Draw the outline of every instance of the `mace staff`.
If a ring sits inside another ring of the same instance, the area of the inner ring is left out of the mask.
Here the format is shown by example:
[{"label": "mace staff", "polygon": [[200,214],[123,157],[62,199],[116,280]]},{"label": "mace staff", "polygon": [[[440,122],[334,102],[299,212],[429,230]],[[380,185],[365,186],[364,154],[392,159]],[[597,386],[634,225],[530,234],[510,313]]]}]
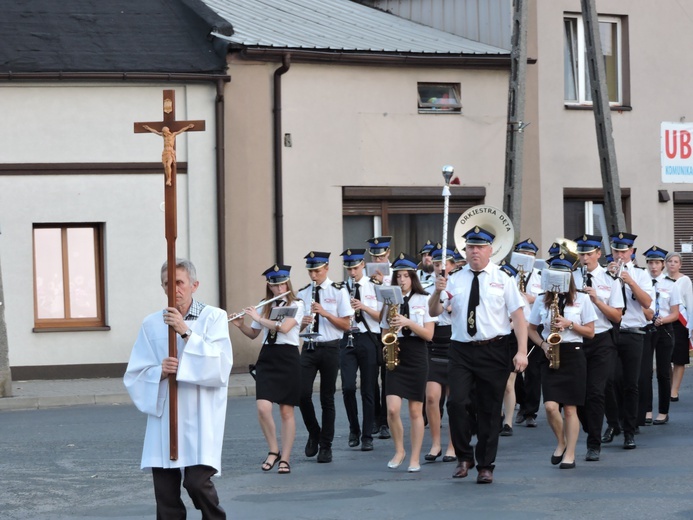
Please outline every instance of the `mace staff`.
[{"label": "mace staff", "polygon": [[454,167],[450,165],[443,166],[442,172],[445,184],[444,185],[442,195],[444,199],[443,226],[442,249],[442,267],[441,276],[445,276],[445,268],[447,260],[447,243],[448,231],[449,209],[449,199],[451,195],[450,188],[451,180],[453,184],[458,184],[459,180],[456,178],[454,182],[452,179],[454,172]]},{"label": "mace staff", "polygon": [[[168,307],[176,307],[176,271],[177,207],[177,194],[176,189],[177,172],[175,148],[176,136],[186,131],[205,131],[205,121],[177,121],[175,117],[175,90],[163,90],[163,121],[134,123],[134,133],[151,133],[163,137],[164,143],[162,158],[165,175],[164,189],[165,221],[165,236],[167,244],[167,289]],[[170,460],[178,460],[178,399],[176,373],[168,375],[169,393],[169,428]],[[168,357],[177,357],[177,334],[173,327],[169,327],[168,336]]]}]

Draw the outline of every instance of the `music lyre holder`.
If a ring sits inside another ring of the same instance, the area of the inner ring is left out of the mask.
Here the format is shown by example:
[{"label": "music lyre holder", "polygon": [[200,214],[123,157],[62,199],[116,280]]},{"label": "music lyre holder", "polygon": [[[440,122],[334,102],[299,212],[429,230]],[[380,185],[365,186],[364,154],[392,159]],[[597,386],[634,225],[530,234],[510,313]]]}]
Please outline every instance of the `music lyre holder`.
[{"label": "music lyre holder", "polygon": [[290,306],[286,307],[275,307],[271,310],[270,314],[269,319],[273,321],[282,321],[286,318],[292,318],[296,316],[297,310],[297,306]]},{"label": "music lyre holder", "polygon": [[377,299],[387,305],[399,305],[404,303],[401,288],[398,286],[387,286],[389,287],[375,286]]},{"label": "music lyre holder", "polygon": [[372,277],[379,273],[383,276],[388,276],[391,274],[390,269],[390,265],[387,263],[383,263],[371,262],[366,264],[366,272],[367,276]]}]

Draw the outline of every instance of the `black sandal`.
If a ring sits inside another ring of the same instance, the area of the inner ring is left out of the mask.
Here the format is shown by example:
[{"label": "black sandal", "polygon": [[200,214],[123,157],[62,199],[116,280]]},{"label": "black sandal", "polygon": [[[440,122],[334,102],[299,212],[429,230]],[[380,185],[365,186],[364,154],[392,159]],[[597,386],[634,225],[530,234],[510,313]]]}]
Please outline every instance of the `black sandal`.
[{"label": "black sandal", "polygon": [[278,469],[278,473],[281,474],[290,474],[291,470],[289,462],[288,462],[284,460],[279,460]]},{"label": "black sandal", "polygon": [[[276,452],[273,452],[269,451],[267,457],[265,460],[262,464],[261,469],[266,472],[272,470],[277,463],[279,461],[280,461],[281,454]],[[275,456],[275,460],[271,463],[266,460],[271,456]]]}]

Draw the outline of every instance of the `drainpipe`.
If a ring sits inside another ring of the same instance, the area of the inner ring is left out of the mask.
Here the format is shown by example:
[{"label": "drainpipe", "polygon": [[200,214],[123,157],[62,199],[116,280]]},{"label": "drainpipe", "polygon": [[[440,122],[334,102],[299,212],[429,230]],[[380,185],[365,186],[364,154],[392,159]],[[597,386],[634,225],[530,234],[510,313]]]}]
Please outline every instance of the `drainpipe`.
[{"label": "drainpipe", "polygon": [[216,83],[215,118],[216,160],[217,216],[218,270],[219,307],[223,309],[227,309],[226,265],[225,245],[226,231],[225,220],[226,216],[225,209],[225,150],[224,91],[224,86],[225,80],[220,78]]},{"label": "drainpipe", "polygon": [[283,224],[282,171],[282,137],[281,114],[282,105],[281,88],[281,76],[289,70],[291,54],[287,53],[282,56],[282,65],[274,71],[273,86],[273,142],[274,164],[274,177],[275,197],[274,201],[275,223],[275,249],[276,261],[279,265],[284,263],[283,258]]}]

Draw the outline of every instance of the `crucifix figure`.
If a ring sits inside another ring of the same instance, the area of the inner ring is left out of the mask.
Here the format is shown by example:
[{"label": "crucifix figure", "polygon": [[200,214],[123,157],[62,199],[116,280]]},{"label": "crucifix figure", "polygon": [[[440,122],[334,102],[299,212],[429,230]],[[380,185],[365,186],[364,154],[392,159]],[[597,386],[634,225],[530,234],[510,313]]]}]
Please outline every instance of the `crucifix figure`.
[{"label": "crucifix figure", "polygon": [[195,125],[192,123],[175,132],[171,132],[167,126],[163,126],[161,132],[160,132],[145,124],[142,125],[143,128],[164,138],[164,148],[162,154],[162,161],[166,176],[166,185],[171,187],[172,169],[176,162],[175,141],[176,136],[190,129],[194,128]]},{"label": "crucifix figure", "polygon": [[[141,133],[151,132],[164,138],[164,148],[162,154],[162,161],[165,173],[165,236],[167,243],[167,283],[169,288],[176,288],[176,251],[175,244],[177,236],[177,214],[175,137],[185,131],[205,131],[205,121],[177,121],[175,117],[175,90],[163,90],[163,121],[134,123],[134,133]],[[177,417],[177,397],[176,374],[169,375],[170,455],[171,460],[178,460]],[[170,326],[169,331],[169,357],[177,357],[177,335],[175,330]],[[168,307],[176,307],[176,290],[168,290]]]}]

